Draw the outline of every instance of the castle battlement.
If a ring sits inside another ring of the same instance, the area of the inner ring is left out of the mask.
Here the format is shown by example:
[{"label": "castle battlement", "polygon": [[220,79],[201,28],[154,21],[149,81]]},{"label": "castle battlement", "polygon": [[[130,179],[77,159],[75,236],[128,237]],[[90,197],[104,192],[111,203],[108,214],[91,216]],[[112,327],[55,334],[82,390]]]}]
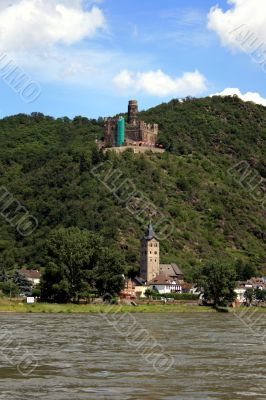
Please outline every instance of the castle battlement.
[{"label": "castle battlement", "polygon": [[158,124],[152,124],[143,122],[145,121],[140,121],[140,128],[143,132],[152,133],[156,135],[158,135]]},{"label": "castle battlement", "polygon": [[125,119],[123,117],[115,118],[106,118],[104,126],[104,143],[106,147],[113,147],[127,145],[135,145],[151,147],[151,146],[155,147],[156,146],[159,129],[158,124],[152,124],[141,121],[138,120],[138,102],[135,100],[130,100],[128,106],[128,114],[127,121],[129,126],[125,126],[124,121],[122,124],[121,121]]}]

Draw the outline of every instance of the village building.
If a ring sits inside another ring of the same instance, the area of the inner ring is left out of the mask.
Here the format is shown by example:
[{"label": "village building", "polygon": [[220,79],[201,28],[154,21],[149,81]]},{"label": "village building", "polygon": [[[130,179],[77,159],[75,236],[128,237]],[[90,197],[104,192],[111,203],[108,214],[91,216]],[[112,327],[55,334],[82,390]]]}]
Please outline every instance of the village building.
[{"label": "village building", "polygon": [[154,231],[152,224],[149,224],[148,228],[145,234],[141,240],[141,253],[140,272],[140,276],[145,282],[149,282],[158,276],[161,275],[167,276],[169,278],[176,281],[184,281],[184,276],[182,272],[178,266],[174,263],[168,264],[160,264],[160,243]]},{"label": "village building", "polygon": [[250,278],[249,280],[245,281],[238,281],[235,290],[235,292],[237,296],[235,303],[236,305],[240,305],[246,302],[245,296],[245,292],[249,289],[253,289],[253,290],[257,289],[264,290],[266,291],[266,283],[264,279],[265,278]]},{"label": "village building", "polygon": [[25,268],[24,268],[19,271],[19,272],[25,276],[32,284],[33,287],[38,286],[36,285],[40,284],[41,274],[38,270],[29,270]]},{"label": "village building", "polygon": [[135,282],[131,279],[125,279],[125,282],[124,287],[120,294],[120,298],[125,299],[130,299],[132,300],[136,298],[135,286]]},{"label": "village building", "polygon": [[162,294],[171,293],[192,293],[194,289],[192,285],[184,281],[184,276],[182,271],[175,263],[167,264],[160,264],[160,243],[154,231],[152,224],[149,225],[144,235],[141,240],[140,269],[140,276],[133,279],[126,279],[123,291],[120,293],[120,297],[128,299],[139,298],[145,298],[145,293],[148,288],[153,289]]},{"label": "village building", "polygon": [[175,280],[170,277],[166,275],[161,274],[159,275],[158,275],[150,281],[148,283],[148,287],[149,285],[151,289],[158,291],[158,293],[162,294],[177,293],[182,293],[182,288],[181,284],[182,283],[177,280]]},{"label": "village building", "polygon": [[166,275],[172,278],[173,279],[177,279],[182,281],[184,280],[184,276],[182,271],[180,269],[175,263],[170,263],[172,264],[160,264],[159,269],[159,273],[163,275]]}]

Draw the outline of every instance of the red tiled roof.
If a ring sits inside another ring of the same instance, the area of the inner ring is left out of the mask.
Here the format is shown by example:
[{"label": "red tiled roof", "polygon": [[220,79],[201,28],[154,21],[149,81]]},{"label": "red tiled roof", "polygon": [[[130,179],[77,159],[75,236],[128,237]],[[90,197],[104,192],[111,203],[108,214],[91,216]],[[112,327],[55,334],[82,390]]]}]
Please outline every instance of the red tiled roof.
[{"label": "red tiled roof", "polygon": [[28,270],[24,268],[25,269],[21,269],[20,272],[27,277],[33,279],[40,279],[41,277],[41,273],[37,270]]},{"label": "red tiled roof", "polygon": [[170,277],[166,275],[161,274],[159,275],[158,275],[149,282],[148,283],[148,284],[161,285],[169,285],[173,283],[174,284],[178,284],[180,283],[176,280],[174,280]]}]

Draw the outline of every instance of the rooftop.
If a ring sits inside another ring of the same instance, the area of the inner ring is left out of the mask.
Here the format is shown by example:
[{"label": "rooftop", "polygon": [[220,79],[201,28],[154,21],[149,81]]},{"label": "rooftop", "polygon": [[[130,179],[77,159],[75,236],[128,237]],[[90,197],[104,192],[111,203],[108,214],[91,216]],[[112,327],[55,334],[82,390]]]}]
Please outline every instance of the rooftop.
[{"label": "rooftop", "polygon": [[155,234],[153,228],[152,224],[150,223],[144,237],[147,240],[152,240],[153,238],[157,239]]},{"label": "rooftop", "polygon": [[40,279],[41,277],[41,273],[37,270],[28,270],[25,268],[21,269],[20,272],[28,278],[33,279]]},{"label": "rooftop", "polygon": [[183,273],[181,270],[175,263],[170,263],[172,264],[160,264],[160,274],[162,274],[173,277],[182,275],[183,277]]},{"label": "rooftop", "polygon": [[160,274],[158,275],[150,281],[147,283],[150,285],[174,285],[179,284],[181,283],[177,280],[171,279],[173,278],[169,276],[164,274]]}]

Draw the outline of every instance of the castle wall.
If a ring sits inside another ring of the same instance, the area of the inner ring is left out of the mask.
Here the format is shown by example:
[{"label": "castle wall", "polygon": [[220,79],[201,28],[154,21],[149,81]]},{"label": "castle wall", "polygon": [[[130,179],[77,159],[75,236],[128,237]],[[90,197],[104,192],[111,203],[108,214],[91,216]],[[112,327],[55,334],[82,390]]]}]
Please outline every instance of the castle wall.
[{"label": "castle wall", "polygon": [[110,119],[110,118],[106,120],[104,127],[104,142],[106,146],[116,146],[117,127],[117,120],[115,119]]},{"label": "castle wall", "polygon": [[157,141],[158,133],[158,125],[156,124],[148,124],[142,121],[140,121],[140,128],[139,126],[140,132],[141,140],[152,145],[155,145]]}]

